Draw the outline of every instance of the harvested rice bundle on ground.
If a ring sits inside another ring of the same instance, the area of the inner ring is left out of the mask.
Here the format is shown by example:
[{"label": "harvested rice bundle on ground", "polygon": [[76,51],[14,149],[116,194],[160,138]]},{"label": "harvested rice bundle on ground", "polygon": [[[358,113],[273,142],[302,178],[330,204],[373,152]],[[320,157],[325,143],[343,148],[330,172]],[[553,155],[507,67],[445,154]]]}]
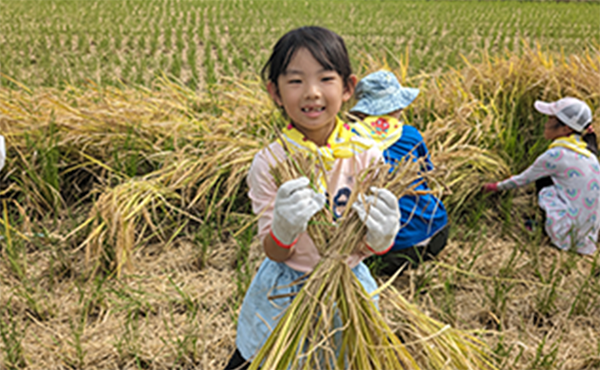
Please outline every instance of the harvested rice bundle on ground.
[{"label": "harvested rice bundle on ground", "polygon": [[391,283],[381,289],[383,299],[391,303],[393,308],[390,325],[402,339],[409,352],[415,355],[416,362],[424,369],[494,369],[491,352],[485,343],[469,333],[452,327],[434,319],[425,314],[414,304],[409,303]]}]

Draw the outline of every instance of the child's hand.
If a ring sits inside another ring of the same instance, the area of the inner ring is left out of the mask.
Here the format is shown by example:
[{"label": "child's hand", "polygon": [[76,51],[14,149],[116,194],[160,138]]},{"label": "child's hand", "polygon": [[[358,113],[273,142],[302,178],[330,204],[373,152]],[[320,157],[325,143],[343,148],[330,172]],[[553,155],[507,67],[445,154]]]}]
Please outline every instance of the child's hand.
[{"label": "child's hand", "polygon": [[498,188],[497,183],[488,183],[482,186],[482,192],[487,193],[493,193],[498,191]]},{"label": "child's hand", "polygon": [[310,181],[305,176],[300,178],[288,181],[281,185],[277,192],[274,206],[273,217],[271,228],[271,234],[277,244],[282,247],[289,248],[294,244],[300,233],[306,230],[309,219],[320,210],[324,207],[326,199],[324,195],[317,193],[309,187]]},{"label": "child's hand", "polygon": [[356,211],[359,217],[366,225],[368,229],[366,237],[367,248],[372,252],[378,255],[386,254],[394,243],[395,237],[400,228],[400,212],[398,204],[398,200],[389,190],[373,187],[370,190],[376,195],[365,196],[364,201],[370,205],[368,215],[361,198],[352,204],[352,208]]}]

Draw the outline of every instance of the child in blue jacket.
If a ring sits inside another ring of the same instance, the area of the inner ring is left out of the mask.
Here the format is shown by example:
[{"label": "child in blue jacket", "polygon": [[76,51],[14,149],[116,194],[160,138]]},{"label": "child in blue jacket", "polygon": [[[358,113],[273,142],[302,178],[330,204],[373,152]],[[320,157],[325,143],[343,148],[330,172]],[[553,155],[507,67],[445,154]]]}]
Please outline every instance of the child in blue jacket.
[{"label": "child in blue jacket", "polygon": [[[412,103],[419,93],[419,89],[403,87],[391,71],[378,71],[363,78],[357,85],[356,90],[357,104],[350,110],[351,114],[362,120],[354,123],[354,128],[359,135],[370,138],[380,143],[380,148],[384,150],[385,161],[390,164],[399,163],[405,160],[424,162],[424,171],[431,171],[433,167],[427,147],[420,132],[414,127],[403,123],[399,120],[402,110]],[[406,195],[397,200],[401,212],[400,227],[391,250],[380,258],[383,262],[380,271],[390,276],[405,265],[417,266],[420,262],[435,256],[446,246],[448,237],[448,216],[442,201],[429,192],[428,183],[423,179],[418,179],[414,189],[422,195]]]}]

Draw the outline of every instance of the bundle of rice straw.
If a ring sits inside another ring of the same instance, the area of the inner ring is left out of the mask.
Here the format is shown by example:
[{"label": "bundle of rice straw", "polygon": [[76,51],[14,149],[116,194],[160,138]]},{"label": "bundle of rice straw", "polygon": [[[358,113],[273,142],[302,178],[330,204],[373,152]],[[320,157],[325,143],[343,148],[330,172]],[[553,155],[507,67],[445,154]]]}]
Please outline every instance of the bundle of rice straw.
[{"label": "bundle of rice straw", "polygon": [[[358,176],[346,208],[341,218],[334,221],[331,210],[327,206],[310,221],[307,230],[323,258],[308,277],[296,282],[304,285],[290,305],[258,354],[253,358],[250,369],[358,369],[362,370],[377,369],[420,369],[419,364],[389,326],[374,303],[372,297],[366,292],[346,262],[346,257],[364,247],[363,239],[366,233],[366,227],[351,207],[352,203],[365,195],[371,186],[385,187],[397,196],[410,193],[413,182],[422,175],[419,171],[419,164],[409,161],[398,164],[393,172],[389,171],[390,166],[381,164],[372,165]],[[310,155],[296,153],[284,162],[277,163],[271,172],[277,185],[304,175],[309,178],[315,189],[327,182],[321,159]],[[460,368],[472,368],[468,365]]]}]

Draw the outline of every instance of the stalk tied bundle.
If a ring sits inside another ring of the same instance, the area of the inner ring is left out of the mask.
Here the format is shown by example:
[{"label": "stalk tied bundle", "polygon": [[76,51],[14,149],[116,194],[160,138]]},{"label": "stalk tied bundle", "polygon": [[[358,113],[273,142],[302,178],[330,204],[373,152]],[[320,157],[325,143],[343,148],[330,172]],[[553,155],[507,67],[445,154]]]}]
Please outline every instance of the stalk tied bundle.
[{"label": "stalk tied bundle", "polygon": [[[312,218],[307,230],[322,257],[320,261],[308,278],[301,281],[304,285],[274,329],[264,346],[254,358],[250,369],[361,369],[419,369],[417,363],[385,321],[372,297],[367,293],[346,262],[348,256],[355,253],[365,253],[363,239],[366,233],[366,227],[351,207],[352,203],[364,196],[372,186],[385,187],[398,196],[404,194],[419,176],[414,162],[408,161],[399,165],[390,173],[388,165],[375,164],[360,173],[355,180],[354,189],[340,218],[335,220],[331,199],[326,207]],[[272,170],[273,178],[278,186],[286,181],[303,176],[309,177],[315,189],[327,189],[328,179],[320,158],[310,155],[296,153],[286,161],[278,163]]]}]

